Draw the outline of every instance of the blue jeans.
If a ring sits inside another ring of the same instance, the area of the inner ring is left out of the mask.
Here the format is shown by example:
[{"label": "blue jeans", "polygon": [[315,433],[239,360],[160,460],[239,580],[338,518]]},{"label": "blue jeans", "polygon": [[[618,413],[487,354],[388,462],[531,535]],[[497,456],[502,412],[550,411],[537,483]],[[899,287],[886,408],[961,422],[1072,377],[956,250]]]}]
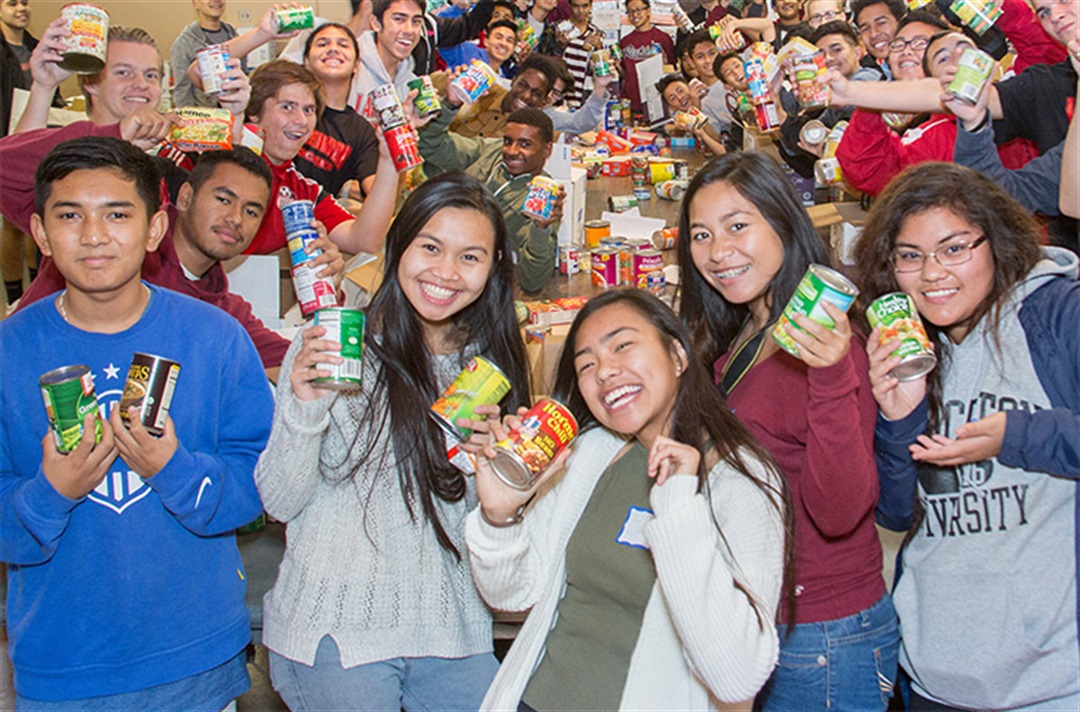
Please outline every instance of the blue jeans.
[{"label": "blue jeans", "polygon": [[757,697],[755,708],[769,712],[796,710],[828,710],[832,712],[851,710],[885,710],[891,697],[897,671],[899,638],[897,618],[890,595],[886,593],[876,603],[861,612],[837,620],[794,625],[788,637],[787,625],[777,625],[780,641],[779,663],[770,679]]},{"label": "blue jeans", "polygon": [[500,664],[491,652],[456,659],[432,657],[397,658],[361,665],[346,669],[341,666],[339,651],[333,639],[327,635],[320,642],[313,667],[296,662],[270,651],[270,673],[274,688],[291,710],[368,710],[411,711],[442,710],[477,710]]}]

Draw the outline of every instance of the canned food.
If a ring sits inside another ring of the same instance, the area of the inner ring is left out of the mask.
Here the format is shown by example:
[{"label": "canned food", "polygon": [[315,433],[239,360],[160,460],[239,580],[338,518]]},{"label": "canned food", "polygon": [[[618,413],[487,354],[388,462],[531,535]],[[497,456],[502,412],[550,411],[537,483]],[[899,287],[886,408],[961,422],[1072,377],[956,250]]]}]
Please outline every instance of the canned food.
[{"label": "canned food", "polygon": [[625,245],[617,251],[618,261],[618,283],[621,285],[634,285],[633,272],[633,257],[635,250]]},{"label": "canned food", "polygon": [[633,284],[639,289],[648,289],[648,275],[655,272],[659,272],[663,270],[663,257],[661,251],[650,249],[646,250],[635,251],[632,256],[633,264]]},{"label": "canned food", "polygon": [[380,127],[384,132],[408,124],[404,111],[393,84],[385,84],[376,87],[370,93],[369,100],[374,111]]},{"label": "canned food", "polygon": [[510,382],[499,368],[486,358],[478,356],[472,359],[466,367],[430,408],[431,415],[444,430],[454,437],[462,441],[466,440],[473,434],[471,429],[459,427],[456,422],[461,418],[477,420],[475,409],[479,405],[497,405],[511,389]]},{"label": "canned food", "polygon": [[95,443],[99,443],[103,436],[102,419],[89,366],[71,365],[48,371],[39,378],[39,385],[57,450],[62,453],[68,453],[78,445],[83,436],[83,423],[88,414],[95,414]]},{"label": "canned food", "polygon": [[276,15],[278,23],[278,29],[279,33],[286,33],[294,31],[312,29],[314,26],[314,14],[312,6],[296,6],[277,10]]},{"label": "canned food", "polygon": [[496,457],[491,462],[494,473],[509,486],[522,491],[530,489],[551,463],[577,435],[578,425],[572,413],[559,402],[546,398],[539,401],[523,415],[520,424],[509,432],[506,438],[495,444]]},{"label": "canned food", "polygon": [[822,185],[829,185],[837,183],[842,179],[842,170],[838,159],[834,156],[817,160],[814,165],[814,171],[817,182]]},{"label": "canned food", "polygon": [[919,316],[913,299],[906,293],[898,292],[884,295],[871,303],[867,310],[867,315],[871,328],[879,328],[878,341],[879,345],[896,340],[900,340],[900,345],[889,357],[900,357],[901,363],[888,374],[901,381],[913,380],[922,376],[934,368],[937,362],[931,343]]},{"label": "canned food", "polygon": [[560,185],[558,181],[538,174],[531,179],[521,211],[525,216],[543,221],[550,220],[558,197]]},{"label": "canned food", "polygon": [[790,323],[796,329],[801,329],[793,319],[795,314],[800,314],[830,329],[835,328],[835,323],[825,310],[823,304],[827,301],[846,313],[858,292],[857,286],[837,271],[822,265],[812,264],[801,280],[772,332],[773,337],[785,351],[797,357],[799,353],[797,344],[786,331],[785,326]]},{"label": "canned food", "polygon": [[592,251],[590,258],[592,278],[592,285],[605,288],[619,286],[619,254],[618,250],[598,249]]},{"label": "canned food", "polygon": [[622,248],[625,243],[626,238],[619,236],[606,236],[608,237],[601,238],[599,242],[599,247],[602,249],[608,249],[617,250]]},{"label": "canned food", "polygon": [[580,271],[579,259],[579,251],[577,246],[572,244],[561,244],[559,247],[559,253],[558,262],[560,274],[568,276],[576,274]]},{"label": "canned food", "polygon": [[178,362],[151,354],[136,352],[129,366],[126,382],[118,408],[121,420],[130,428],[130,419],[129,408],[136,407],[139,420],[151,435],[158,437],[162,436],[181,368]]},{"label": "canned food", "polygon": [[885,124],[896,131],[901,131],[911,123],[916,118],[916,114],[892,112],[880,112]]},{"label": "canned food", "polygon": [[526,52],[530,51],[537,46],[539,39],[536,34],[531,25],[526,22],[519,30],[517,37],[518,41],[516,51],[519,58],[523,56]]},{"label": "canned food", "polygon": [[338,355],[345,360],[340,364],[319,363],[319,368],[332,371],[332,376],[315,378],[313,382],[321,387],[337,390],[359,389],[362,380],[363,346],[365,323],[365,313],[357,309],[341,307],[331,307],[315,311],[314,324],[326,328],[325,338],[334,340],[341,344],[341,350]]},{"label": "canned food", "polygon": [[654,250],[651,239],[641,238],[629,238],[624,241],[624,245],[632,251]]},{"label": "canned food", "polygon": [[645,290],[657,297],[665,296],[666,288],[666,278],[663,270],[647,273]]},{"label": "canned food", "polygon": [[593,220],[585,223],[585,242],[587,247],[594,248],[599,246],[601,238],[610,236],[611,232],[611,226],[609,221],[603,220]]},{"label": "canned food", "polygon": [[650,182],[655,185],[664,182],[678,179],[678,165],[675,161],[667,160],[659,160],[650,162],[649,167],[649,172]]},{"label": "canned food", "polygon": [[633,194],[629,195],[609,196],[609,206],[612,212],[622,212],[638,206],[637,198]]},{"label": "canned food", "polygon": [[800,130],[799,137],[801,141],[809,146],[818,146],[824,142],[829,133],[829,128],[821,121],[815,119],[807,122]]},{"label": "canned food", "polygon": [[834,157],[848,125],[848,121],[841,121],[834,125],[826,137],[823,147],[823,158],[829,158]]},{"label": "canned food", "polygon": [[801,106],[805,109],[822,108],[828,106],[830,101],[830,89],[825,77],[827,71],[824,52],[819,51],[812,54],[797,55],[794,59],[794,71],[799,93],[799,99]]},{"label": "canned food", "polygon": [[744,62],[744,73],[748,86],[749,97],[752,103],[757,104],[766,100],[769,96],[769,89],[762,60],[756,57],[752,57]]},{"label": "canned food", "polygon": [[323,270],[324,266],[313,268],[308,261],[292,267],[291,274],[294,288],[302,314],[305,318],[310,316],[319,310],[336,306],[337,302],[335,286],[332,279],[325,277],[318,277],[317,272]]},{"label": "canned food", "polygon": [[604,49],[594,51],[591,57],[593,76],[598,77],[604,77],[614,75],[614,68],[609,53]]},{"label": "canned food", "polygon": [[402,125],[384,132],[384,137],[387,143],[389,151],[398,173],[422,165],[424,161],[419,151],[417,132],[409,125]]},{"label": "canned food", "polygon": [[[295,200],[280,207],[282,215],[286,236],[301,231],[314,231],[312,224],[314,220],[314,202],[309,200]],[[293,264],[298,264],[294,255]]]},{"label": "canned food", "polygon": [[754,105],[755,117],[758,127],[763,132],[770,132],[779,129],[781,124],[775,104],[771,99],[767,99]]},{"label": "canned food", "polygon": [[175,114],[184,120],[184,126],[172,126],[167,140],[181,151],[231,150],[232,140],[234,116],[227,110],[218,108],[196,107],[182,107],[174,110]]},{"label": "canned food", "polygon": [[652,238],[653,246],[658,250],[667,250],[674,249],[678,234],[678,227],[667,227],[653,233]]},{"label": "canned food", "polygon": [[994,25],[1003,13],[999,3],[992,0],[954,0],[949,8],[963,23],[980,35],[984,34],[988,29]]},{"label": "canned food", "polygon": [[688,186],[688,182],[677,180],[666,180],[655,185],[655,192],[658,197],[669,200],[676,201],[681,200]]},{"label": "canned food", "polygon": [[477,100],[492,86],[496,78],[494,72],[489,65],[479,60],[473,59],[468,69],[453,80],[448,91],[461,103],[467,102],[471,103]]},{"label": "canned food", "polygon": [[623,55],[621,47],[617,42],[607,47],[608,52],[614,61],[620,61],[623,59]]},{"label": "canned food", "polygon": [[635,187],[633,190],[633,195],[637,200],[639,204],[643,201],[650,200],[652,196],[652,190],[647,187]]},{"label": "canned food", "polygon": [[419,119],[435,115],[441,112],[442,106],[438,93],[433,85],[429,75],[423,75],[408,82],[408,88],[417,92],[413,102]]},{"label": "canned food", "polygon": [[230,59],[230,53],[225,45],[215,44],[199,49],[196,53],[196,59],[198,63],[199,74],[202,79],[204,94],[211,95],[220,92],[222,85],[221,75],[227,70],[226,62]]},{"label": "canned food", "polygon": [[980,94],[993,73],[995,64],[991,56],[975,48],[969,48],[964,50],[958,62],[956,73],[946,90],[955,97],[968,103],[974,105],[977,101]]},{"label": "canned food", "polygon": [[63,6],[59,15],[66,20],[70,34],[64,41],[67,47],[61,54],[61,60],[58,66],[62,69],[80,74],[93,74],[103,70],[106,61],[109,24],[109,14],[103,9],[94,5],[77,3]]}]

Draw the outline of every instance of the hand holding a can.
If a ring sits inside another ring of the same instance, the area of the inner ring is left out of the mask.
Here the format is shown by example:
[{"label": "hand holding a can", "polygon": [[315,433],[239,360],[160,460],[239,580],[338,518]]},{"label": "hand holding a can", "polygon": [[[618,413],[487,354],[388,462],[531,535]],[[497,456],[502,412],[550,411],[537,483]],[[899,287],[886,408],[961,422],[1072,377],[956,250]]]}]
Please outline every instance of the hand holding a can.
[{"label": "hand holding a can", "polygon": [[671,476],[690,476],[696,479],[701,457],[701,453],[695,448],[676,441],[660,434],[655,440],[649,452],[648,459],[648,476],[656,481],[656,486],[662,486]]},{"label": "hand holding a can", "polygon": [[553,204],[550,217],[546,219],[542,219],[538,217],[532,218],[534,224],[540,229],[547,229],[552,225],[560,221],[562,217],[566,195],[565,188],[560,184],[558,193]]},{"label": "hand holding a can", "polygon": [[113,431],[108,422],[102,422],[102,440],[95,444],[96,434],[95,413],[89,413],[84,420],[81,438],[75,448],[66,454],[59,451],[52,431],[42,439],[42,471],[48,481],[57,492],[70,499],[77,500],[84,497],[102,482],[118,454]]},{"label": "hand holding a can", "polygon": [[67,39],[71,34],[68,22],[64,17],[57,17],[47,27],[29,60],[33,84],[39,86],[44,90],[48,90],[51,98],[51,93],[64,81],[72,76],[72,72],[63,69],[59,66],[63,58],[62,54],[68,50]]},{"label": "hand holding a can", "polygon": [[263,36],[264,42],[274,39],[290,38],[298,34],[298,30],[287,31],[283,33],[280,30],[278,12],[284,10],[288,10],[292,8],[301,8],[301,3],[276,3],[272,5],[262,17],[256,29]]},{"label": "hand holding a can", "polygon": [[[970,131],[976,129],[983,120],[987,113],[992,82],[987,81],[980,91],[976,102],[973,104],[946,90],[941,97],[941,104],[961,121],[964,129]],[[942,79],[943,86],[947,88],[950,82],[949,76]]]},{"label": "hand holding a can", "polygon": [[166,416],[161,437],[156,437],[149,432],[143,423],[138,407],[132,406],[129,410],[128,428],[121,419],[119,407],[113,408],[109,417],[109,421],[118,452],[128,466],[143,479],[150,479],[168,464],[178,448],[178,442],[171,417]]},{"label": "hand holding a can", "polygon": [[922,402],[926,395],[926,380],[925,376],[909,380],[901,381],[891,374],[901,363],[901,357],[896,354],[902,343],[899,338],[880,343],[880,327],[875,327],[869,335],[866,347],[869,364],[869,377],[873,395],[881,413],[888,420],[892,421],[904,419]]},{"label": "hand holding a can", "polygon": [[[251,86],[247,76],[242,70],[240,60],[236,58],[230,58],[226,63],[227,70],[220,75],[221,81],[221,91],[217,96],[217,100],[220,107],[229,111],[234,116],[243,118],[251,95]],[[243,120],[234,122],[235,131],[234,138],[234,144],[239,145],[243,127]]]},{"label": "hand holding a can", "polygon": [[459,429],[471,431],[471,435],[461,444],[462,449],[475,456],[480,456],[494,441],[492,439],[495,428],[500,424],[500,407],[496,404],[478,404],[473,409],[473,414],[481,417],[481,419],[460,417],[455,422]]},{"label": "hand holding a can", "polygon": [[844,358],[850,347],[852,333],[850,323],[846,313],[831,303],[823,300],[820,304],[828,315],[836,324],[832,329],[802,314],[792,314],[792,319],[800,328],[796,328],[789,324],[785,325],[785,330],[798,347],[798,357],[811,368],[822,368],[834,365]]},{"label": "hand holding a can", "polygon": [[414,129],[418,130],[422,128],[432,121],[439,114],[434,114],[423,117],[419,116],[416,108],[415,101],[419,93],[415,89],[410,91],[402,104],[404,114],[407,121]]},{"label": "hand holding a can", "polygon": [[302,401],[314,401],[334,392],[313,382],[318,378],[329,379],[334,375],[328,368],[320,368],[320,364],[342,364],[345,360],[340,356],[341,344],[335,340],[320,338],[326,335],[327,331],[325,327],[316,325],[307,328],[301,333],[302,345],[294,360],[292,371],[289,378],[295,396]]},{"label": "hand holding a can", "polygon": [[327,231],[323,223],[318,220],[312,220],[311,225],[320,236],[306,245],[305,253],[309,255],[317,255],[310,261],[310,267],[314,269],[322,267],[321,271],[317,272],[316,276],[320,278],[335,278],[335,282],[343,273],[345,265],[340,249],[328,237]]}]

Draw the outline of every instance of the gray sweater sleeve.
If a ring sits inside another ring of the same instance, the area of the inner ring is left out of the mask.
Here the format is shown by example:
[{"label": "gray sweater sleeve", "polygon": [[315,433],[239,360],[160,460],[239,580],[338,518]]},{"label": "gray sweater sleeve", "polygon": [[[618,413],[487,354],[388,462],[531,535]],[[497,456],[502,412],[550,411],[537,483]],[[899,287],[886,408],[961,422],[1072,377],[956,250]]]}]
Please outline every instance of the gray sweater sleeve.
[{"label": "gray sweater sleeve", "polygon": [[174,107],[191,106],[196,106],[196,90],[187,76],[186,70],[195,59],[197,51],[205,45],[192,31],[192,25],[188,25],[177,37],[172,46],[170,54],[170,63],[174,81],[172,96]]},{"label": "gray sweater sleeve", "polygon": [[1036,158],[1021,168],[1013,170],[1006,169],[1000,160],[994,140],[994,134],[989,125],[985,125],[979,130],[973,133],[963,129],[962,122],[958,122],[954,159],[956,163],[979,171],[992,179],[1026,208],[1034,212],[1049,216],[1059,216],[1058,198],[1064,142],[1060,143],[1045,154]]},{"label": "gray sweater sleeve", "polygon": [[590,94],[580,108],[572,112],[559,111],[552,108],[543,110],[552,120],[555,131],[568,133],[576,135],[596,130],[600,125],[603,119],[606,106],[605,98],[597,96],[595,92]]}]

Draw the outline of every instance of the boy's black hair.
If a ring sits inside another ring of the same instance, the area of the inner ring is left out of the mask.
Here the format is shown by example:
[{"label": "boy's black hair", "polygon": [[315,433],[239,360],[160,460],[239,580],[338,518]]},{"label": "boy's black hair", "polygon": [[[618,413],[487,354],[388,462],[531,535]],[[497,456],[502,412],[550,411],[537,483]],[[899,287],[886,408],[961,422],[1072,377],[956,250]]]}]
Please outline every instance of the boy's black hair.
[{"label": "boy's black hair", "polygon": [[541,140],[549,144],[553,142],[554,138],[554,131],[552,121],[543,111],[531,107],[527,107],[513,111],[507,119],[506,124],[514,123],[532,126],[538,129],[540,133]]},{"label": "boy's black hair", "polygon": [[123,179],[133,182],[137,192],[147,209],[147,218],[160,209],[161,174],[154,159],[127,141],[110,137],[84,137],[63,142],[54,147],[39,164],[35,176],[35,202],[37,214],[43,215],[45,205],[51,194],[53,184],[78,170],[112,170],[120,174]]},{"label": "boy's black hair", "polygon": [[201,154],[186,181],[197,192],[220,165],[227,164],[235,165],[260,178],[266,183],[268,189],[272,188],[272,173],[266,161],[256,154],[249,148],[242,146],[237,146],[229,150],[216,150],[206,151]]}]

